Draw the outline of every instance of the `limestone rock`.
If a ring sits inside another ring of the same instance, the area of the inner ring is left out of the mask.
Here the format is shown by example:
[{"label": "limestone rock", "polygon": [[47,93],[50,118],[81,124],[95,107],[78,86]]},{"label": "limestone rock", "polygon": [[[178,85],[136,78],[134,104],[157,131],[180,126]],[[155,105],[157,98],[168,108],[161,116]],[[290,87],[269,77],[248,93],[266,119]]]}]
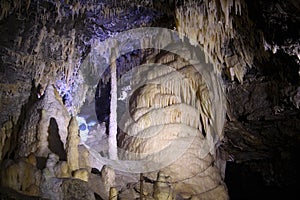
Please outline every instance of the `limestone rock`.
[{"label": "limestone rock", "polygon": [[79,179],[83,180],[84,181],[88,182],[89,178],[89,173],[87,169],[78,169],[74,171],[73,172],[73,177]]},{"label": "limestone rock", "polygon": [[54,177],[55,177],[54,168],[57,163],[58,163],[59,159],[59,158],[56,154],[50,153],[47,158],[46,162],[46,166],[45,167],[43,170],[43,175],[45,178]]},{"label": "limestone rock", "polygon": [[79,146],[80,139],[78,135],[79,134],[79,130],[77,121],[75,117],[72,117],[69,123],[68,130],[67,147],[66,145],[67,157],[67,161],[71,171],[73,171],[77,169],[79,169],[79,162],[78,164],[79,159],[78,144]]},{"label": "limestone rock", "polygon": [[26,161],[30,164],[36,167],[37,163],[36,157],[35,154],[32,153],[27,157]]},{"label": "limestone rock", "polygon": [[25,194],[33,196],[39,196],[40,194],[40,189],[38,185],[33,184],[26,188],[25,192],[24,190],[24,194]]},{"label": "limestone rock", "polygon": [[2,160],[6,153],[10,150],[11,146],[12,133],[13,129],[13,125],[12,121],[7,121],[7,122],[3,124],[2,128],[0,130],[0,164]]},{"label": "limestone rock", "polygon": [[67,179],[53,178],[49,178],[41,185],[42,197],[53,200],[59,200],[57,199],[68,200],[95,200],[94,193],[90,189],[87,182],[77,179]]},{"label": "limestone rock", "polygon": [[109,196],[109,200],[117,200],[118,198],[118,192],[116,188],[115,187],[111,187],[110,189]]},{"label": "limestone rock", "polygon": [[108,199],[109,197],[109,195],[106,190],[105,192],[105,187],[100,176],[101,175],[90,173],[89,175],[89,179],[88,184],[91,189],[98,195],[101,196],[102,199]]},{"label": "limestone rock", "polygon": [[[56,88],[52,85],[47,85],[44,95],[31,106],[28,111],[24,122],[22,125],[19,135],[18,141],[19,145],[17,152],[18,157],[26,157],[31,153],[35,152],[37,156],[42,157],[47,157],[49,153],[53,152],[59,155],[61,159],[65,159],[64,151],[66,143],[67,133],[67,124],[69,123],[70,117],[68,112],[63,104],[61,97],[58,94]],[[52,144],[49,143],[49,139],[53,138],[53,134],[56,135],[56,141],[52,142]],[[53,131],[51,128],[52,123],[57,129]],[[58,143],[62,143],[61,146],[56,147]]]},{"label": "limestone rock", "polygon": [[196,195],[193,195],[191,198],[191,200],[203,200],[207,199],[220,200],[229,199],[228,196],[223,192],[227,190],[226,189],[224,185],[218,185],[217,187],[212,189],[211,191]]},{"label": "limestone rock", "polygon": [[[193,45],[203,45],[205,53],[206,61],[213,62],[216,71],[220,72],[224,63],[226,63],[227,68],[233,68],[234,72],[232,76],[237,78],[243,84],[243,78],[246,72],[246,66],[252,66],[254,58],[254,50],[248,48],[244,45],[245,43],[240,35],[236,33],[239,26],[245,26],[237,24],[233,25],[234,16],[242,16],[247,19],[246,15],[241,15],[245,5],[244,5],[243,1],[231,1],[217,0],[200,2],[193,0],[188,0],[186,6],[181,6],[176,9],[177,26],[177,30],[182,34],[181,37],[185,35],[188,37]],[[229,55],[220,48],[226,45],[229,38],[234,38],[234,48],[230,49],[234,55]],[[261,50],[262,47],[258,45],[256,50]],[[249,44],[254,43],[254,41],[247,41]],[[232,13],[234,9],[236,13]],[[259,56],[263,57],[263,53]],[[185,13],[191,13],[188,15]],[[223,23],[219,22],[223,21]]]},{"label": "limestone rock", "polygon": [[101,171],[101,178],[105,188],[105,192],[106,190],[107,194],[109,194],[110,188],[115,186],[116,185],[115,180],[115,171],[111,168],[110,167],[105,165],[105,167],[104,165]]},{"label": "limestone rock", "polygon": [[79,168],[85,168],[89,170],[90,172],[91,168],[91,167],[89,159],[89,152],[83,145],[79,145],[78,152],[79,150]]},{"label": "limestone rock", "polygon": [[55,177],[60,178],[66,178],[71,177],[71,173],[68,165],[66,161],[61,161],[57,163],[54,167],[54,171]]},{"label": "limestone rock", "polygon": [[[67,130],[67,125],[70,119],[70,117],[55,87],[50,84],[46,89],[45,93],[42,100],[42,104],[44,104],[41,114],[41,117],[38,128],[39,132],[39,147],[38,151],[40,156],[43,156],[50,151],[54,152],[60,156],[61,159],[65,159],[65,155],[59,155],[64,153],[63,149],[65,148],[68,131]],[[57,149],[57,147],[51,148],[49,138],[50,137],[49,134],[55,134],[50,132],[52,127],[51,126],[51,121],[56,127],[57,125],[57,130],[59,137],[54,144],[63,142],[61,149]],[[52,104],[52,107],[48,106]],[[48,146],[49,150],[46,149]]]},{"label": "limestone rock", "polygon": [[[142,66],[133,76],[131,88],[132,87],[134,91],[129,102],[129,111],[121,118],[121,125],[123,132],[119,142],[123,153],[119,158],[126,160],[141,160],[147,158],[151,158],[142,166],[145,166],[144,170],[153,171],[143,174],[152,180],[158,179],[154,189],[154,199],[172,199],[172,196],[178,195],[184,198],[189,198],[200,193],[206,193],[207,199],[216,192],[213,188],[218,188],[218,196],[227,199],[228,195],[222,179],[220,170],[214,165],[216,142],[222,138],[222,131],[225,109],[223,100],[217,106],[215,101],[210,96],[209,87],[215,87],[214,79],[215,75],[208,71],[200,73],[194,67],[182,60],[169,64],[176,57],[171,53],[160,53],[147,61],[154,62],[159,61],[168,66],[163,68],[152,66]],[[222,99],[223,92],[219,90],[216,94]],[[182,153],[177,153],[178,149],[184,150]],[[169,187],[164,177],[168,177]],[[218,111],[214,110],[214,106],[218,107]],[[157,178],[157,170],[161,172]],[[212,80],[206,79],[209,75]],[[147,82],[145,82],[145,77],[147,77]]]},{"label": "limestone rock", "polygon": [[40,193],[38,185],[40,184],[41,178],[41,172],[33,165],[28,162],[28,158],[26,159],[21,159],[16,162],[14,162],[10,160],[5,160],[3,166],[1,170],[1,176],[0,185],[2,186],[11,188],[15,190],[24,194],[30,195],[34,195],[35,196],[40,194]]},{"label": "limestone rock", "polygon": [[153,196],[155,200],[172,200],[172,191],[170,187],[167,183],[167,181],[165,175],[163,173],[159,172],[157,177],[156,184],[155,182],[154,187]]}]

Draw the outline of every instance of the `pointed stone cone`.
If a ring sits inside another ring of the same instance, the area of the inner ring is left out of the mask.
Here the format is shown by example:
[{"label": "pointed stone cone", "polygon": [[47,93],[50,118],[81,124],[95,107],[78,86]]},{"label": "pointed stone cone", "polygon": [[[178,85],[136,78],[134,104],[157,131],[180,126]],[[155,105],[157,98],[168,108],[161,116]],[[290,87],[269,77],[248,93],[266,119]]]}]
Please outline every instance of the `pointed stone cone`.
[{"label": "pointed stone cone", "polygon": [[67,155],[67,161],[71,171],[73,171],[79,169],[79,164],[78,162],[79,158],[79,154],[78,150],[79,140],[80,140],[78,134],[79,129],[77,121],[75,117],[72,117],[69,124],[68,129],[68,133],[66,149]]},{"label": "pointed stone cone", "polygon": [[154,185],[154,191],[153,196],[155,200],[172,200],[172,191],[170,187],[167,183],[166,180],[165,175],[160,172],[159,171],[156,183]]},{"label": "pointed stone cone", "polygon": [[110,189],[109,196],[109,200],[117,200],[118,198],[118,192],[116,188],[115,187],[111,187]]}]

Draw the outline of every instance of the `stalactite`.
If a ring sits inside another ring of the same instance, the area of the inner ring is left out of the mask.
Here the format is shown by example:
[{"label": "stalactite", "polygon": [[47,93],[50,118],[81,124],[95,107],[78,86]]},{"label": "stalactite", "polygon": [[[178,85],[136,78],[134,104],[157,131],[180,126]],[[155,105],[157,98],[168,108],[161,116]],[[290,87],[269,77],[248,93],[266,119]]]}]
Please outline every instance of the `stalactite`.
[{"label": "stalactite", "polygon": [[13,7],[14,7],[16,11],[20,12],[22,4],[21,0],[13,0]]},{"label": "stalactite", "polygon": [[72,29],[71,33],[70,36],[71,34],[71,39],[69,45],[68,59],[67,66],[66,68],[68,69],[68,73],[66,75],[67,84],[69,83],[69,79],[70,79],[73,73],[74,69],[74,59],[75,43],[75,36],[76,32],[75,29]]},{"label": "stalactite", "polygon": [[26,0],[26,11],[28,12],[31,2],[31,0]]},{"label": "stalactite", "polygon": [[80,3],[80,1],[78,1],[73,5],[71,6],[72,14],[72,20],[74,20],[74,16],[76,15],[77,17],[79,15],[79,11],[80,11],[82,7]]},{"label": "stalactite", "polygon": [[61,2],[58,0],[56,0],[55,3],[56,10],[57,14],[55,21],[55,23],[60,22],[61,22],[62,18],[61,9]]},{"label": "stalactite", "polygon": [[[176,9],[177,27],[178,31],[182,34],[182,38],[185,35],[190,38],[193,45],[203,45],[204,49],[206,53],[205,57],[206,61],[212,61],[216,72],[220,73],[221,69],[226,68],[234,68],[234,75],[242,84],[246,66],[247,65],[251,67],[253,60],[253,55],[250,50],[245,48],[245,44],[243,44],[243,39],[238,36],[235,29],[233,26],[234,15],[241,15],[245,5],[242,0],[218,0],[198,2],[194,0],[186,1],[183,6]],[[224,61],[228,56],[221,49],[225,47],[229,40],[234,38],[235,41],[239,41],[240,45],[234,45],[242,50],[233,52],[238,56],[237,62],[234,67],[226,62],[224,67]]]},{"label": "stalactite", "polygon": [[8,16],[9,12],[11,9],[10,1],[4,0],[2,0],[1,3],[1,11],[0,20],[1,20],[6,17]]},{"label": "stalactite", "polygon": [[36,46],[34,50],[35,53],[36,51],[36,53],[40,51],[40,49],[42,42],[45,37],[47,33],[47,30],[45,26],[42,27],[44,28],[42,28],[38,37],[38,41]]}]

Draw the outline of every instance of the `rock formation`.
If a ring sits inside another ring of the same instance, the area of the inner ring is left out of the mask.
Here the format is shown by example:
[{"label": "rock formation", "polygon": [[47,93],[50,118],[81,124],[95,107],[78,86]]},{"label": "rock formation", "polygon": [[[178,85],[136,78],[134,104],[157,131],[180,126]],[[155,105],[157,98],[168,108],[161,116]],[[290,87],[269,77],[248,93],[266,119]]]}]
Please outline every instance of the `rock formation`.
[{"label": "rock formation", "polygon": [[67,155],[67,161],[69,166],[72,172],[73,171],[79,169],[79,162],[78,164],[79,158],[79,154],[78,150],[79,138],[78,133],[79,135],[78,129],[79,131],[78,124],[76,118],[72,117],[74,118],[71,118],[68,128],[68,133],[66,149]]},{"label": "rock formation", "polygon": [[[211,108],[213,106],[218,106],[218,113],[221,114],[225,108],[220,105],[214,105],[214,103],[210,98],[206,81],[201,73],[206,73],[203,71],[197,71],[197,68],[183,59],[168,53],[163,52],[146,60],[150,63],[156,63],[149,66],[140,67],[134,75],[131,86],[134,92],[130,98],[129,103],[129,113],[125,113],[124,120],[123,135],[119,137],[120,147],[124,152],[120,158],[124,159],[141,160],[153,155],[153,158],[148,160],[165,168],[160,169],[161,178],[149,165],[148,171],[153,173],[143,175],[155,181],[157,175],[159,179],[163,179],[162,175],[169,178],[165,183],[170,185],[172,192],[168,195],[181,196],[184,198],[199,198],[206,195],[213,199],[227,199],[227,190],[221,178],[221,170],[215,164],[216,154],[216,142],[222,138],[222,132],[218,133],[216,129],[212,129],[211,125],[217,123],[213,120],[218,120]],[[176,149],[185,149],[180,154],[176,154]],[[163,166],[165,159],[170,159],[168,165]],[[158,196],[167,194],[157,194],[156,199],[163,199]],[[217,122],[222,127],[222,120]],[[222,98],[222,90],[218,95]],[[181,52],[186,47],[181,46]],[[172,149],[172,143],[176,144]],[[146,75],[147,80],[143,79]]]}]

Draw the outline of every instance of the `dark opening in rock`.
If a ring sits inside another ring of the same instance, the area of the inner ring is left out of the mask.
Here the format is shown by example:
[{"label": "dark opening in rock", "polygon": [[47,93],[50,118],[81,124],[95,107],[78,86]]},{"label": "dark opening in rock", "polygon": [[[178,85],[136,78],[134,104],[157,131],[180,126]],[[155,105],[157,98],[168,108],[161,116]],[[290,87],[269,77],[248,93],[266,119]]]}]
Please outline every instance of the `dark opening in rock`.
[{"label": "dark opening in rock", "polygon": [[62,142],[60,138],[58,126],[56,120],[53,118],[51,118],[48,130],[48,146],[51,152],[52,152],[58,155],[61,161],[62,160],[66,160],[66,153]]}]

